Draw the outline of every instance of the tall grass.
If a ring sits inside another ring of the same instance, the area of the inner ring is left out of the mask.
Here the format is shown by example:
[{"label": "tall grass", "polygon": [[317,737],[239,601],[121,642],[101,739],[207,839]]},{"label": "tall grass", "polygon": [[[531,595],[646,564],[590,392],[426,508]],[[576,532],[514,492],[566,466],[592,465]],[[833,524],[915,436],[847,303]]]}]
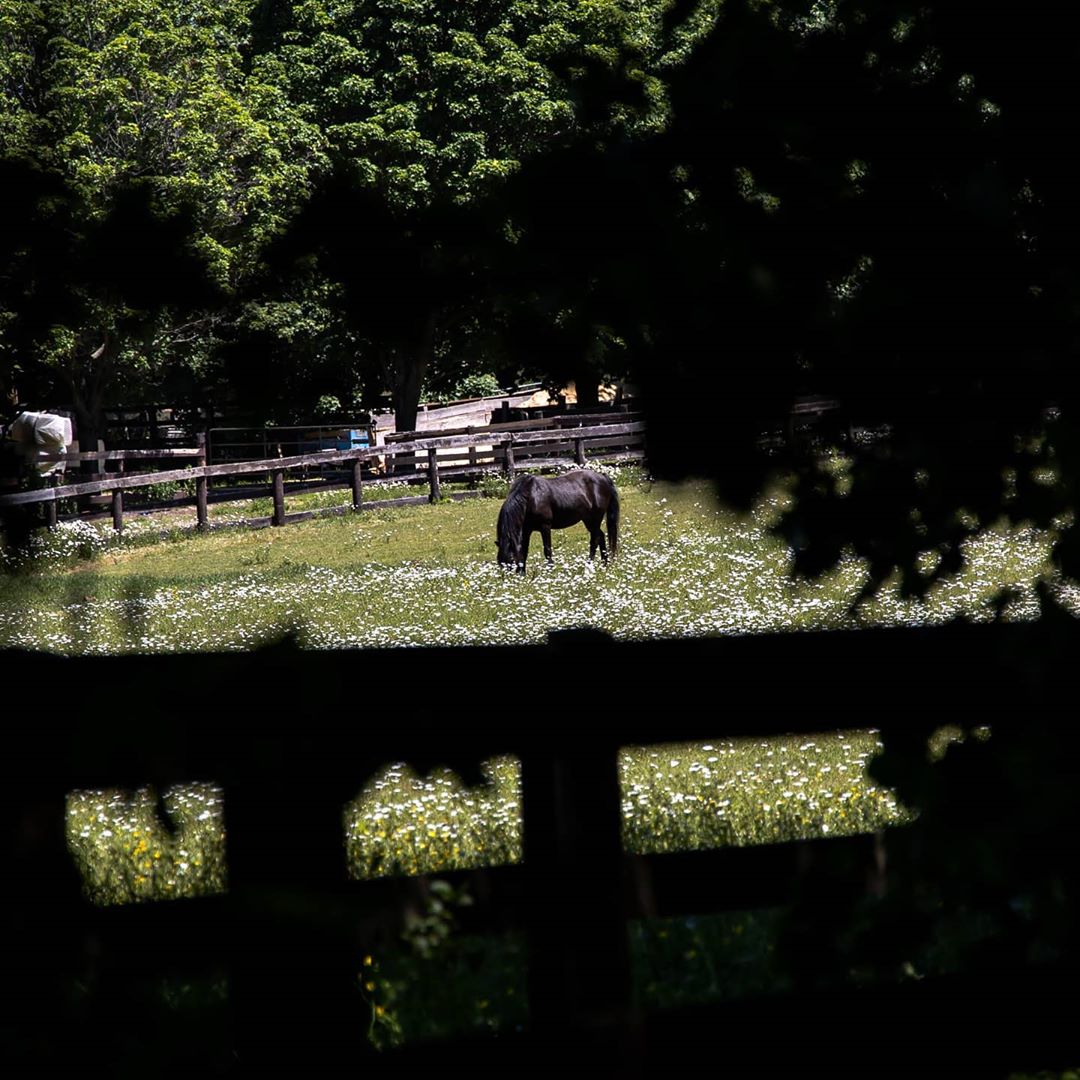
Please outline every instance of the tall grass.
[{"label": "tall grass", "polygon": [[[925,599],[902,600],[893,581],[856,606],[867,568],[853,556],[842,559],[831,571],[812,581],[792,578],[792,553],[766,529],[784,500],[782,492],[762,500],[752,513],[742,517],[714,504],[705,485],[678,487],[651,483],[638,472],[621,477],[623,513],[619,559],[607,566],[589,561],[584,527],[553,533],[554,566],[534,556],[524,580],[501,571],[493,559],[497,500],[384,509],[270,529],[191,535],[172,543],[157,542],[157,525],[145,523],[117,543],[105,529],[76,525],[39,541],[34,557],[0,577],[0,645],[72,654],[244,650],[290,631],[308,649],[543,642],[549,630],[588,623],[624,640],[873,625],[927,625],[955,618],[992,619],[999,594],[1009,592],[1006,619],[1032,619],[1039,613],[1035,584],[1049,576],[1050,538],[1032,531],[989,527],[967,541],[961,573],[933,588]],[[1080,610],[1080,598],[1058,583],[1061,601]]]}]

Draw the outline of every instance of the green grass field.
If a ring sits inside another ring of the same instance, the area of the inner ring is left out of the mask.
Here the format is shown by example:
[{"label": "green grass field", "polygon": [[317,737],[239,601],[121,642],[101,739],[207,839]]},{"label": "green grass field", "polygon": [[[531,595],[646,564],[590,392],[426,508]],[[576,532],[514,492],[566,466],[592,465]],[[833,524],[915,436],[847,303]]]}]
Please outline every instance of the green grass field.
[{"label": "green grass field", "polygon": [[[553,533],[555,565],[545,566],[536,540],[526,580],[503,572],[496,566],[494,541],[498,499],[384,509],[260,530],[240,529],[197,535],[168,518],[133,523],[118,542],[107,528],[75,523],[37,539],[34,557],[9,566],[0,579],[0,645],[71,654],[245,650],[291,631],[309,649],[543,642],[549,630],[588,623],[624,640],[877,625],[927,625],[962,615],[977,621],[995,617],[992,603],[1004,588],[1011,594],[1005,618],[1030,619],[1039,614],[1035,584],[1049,574],[1050,539],[1033,531],[988,527],[966,542],[962,572],[934,588],[925,600],[901,600],[891,582],[852,613],[851,605],[865,581],[865,566],[849,557],[816,581],[791,578],[791,552],[765,528],[778,512],[785,495],[774,492],[743,517],[715,505],[705,484],[679,487],[651,482],[636,471],[619,474],[623,508],[619,559],[609,567],[587,560],[588,538],[583,526]],[[294,496],[292,509],[331,498],[330,492]],[[1064,602],[1080,609],[1073,592],[1059,587]],[[158,541],[158,533],[171,520],[172,540]]]},{"label": "green grass field", "polygon": [[[852,612],[865,570],[852,557],[815,582],[791,578],[791,553],[766,531],[786,496],[776,491],[743,517],[715,506],[705,485],[672,487],[626,471],[618,478],[624,507],[619,559],[612,565],[589,564],[584,528],[554,534],[555,567],[546,567],[535,548],[525,580],[495,566],[494,527],[499,499],[379,510],[258,531],[241,529],[198,535],[168,514],[132,527],[119,543],[107,528],[70,527],[39,540],[35,558],[9,567],[0,579],[0,644],[69,654],[246,649],[291,630],[306,648],[538,642],[552,629],[587,622],[623,639],[944,622],[959,615],[987,621],[1003,588],[1011,595],[1005,618],[1037,618],[1036,583],[1047,579],[1067,607],[1080,612],[1077,591],[1054,580],[1049,568],[1050,539],[1030,531],[989,527],[968,541],[962,572],[920,601],[902,601],[891,582]],[[866,768],[879,743],[871,730],[624,748],[620,756],[624,848],[647,853],[846,835],[902,825],[916,813],[869,779]],[[354,878],[419,874],[517,862],[522,858],[520,765],[506,756],[486,763],[484,783],[470,788],[448,769],[421,776],[401,761],[357,781],[356,796],[342,809],[342,857]],[[172,830],[156,816],[153,792],[72,792],[68,800],[68,843],[90,897],[101,905],[215,893],[228,888],[222,791],[208,778],[162,793]],[[506,1029],[524,1022],[525,956],[521,940],[488,942],[449,933],[433,966],[411,936],[376,957],[357,958],[358,992],[370,1018],[369,1038],[383,1046],[460,1031]],[[637,922],[630,926],[637,992],[642,1005],[659,1008],[778,988],[772,955],[774,911]],[[346,492],[291,496],[290,511],[345,501]],[[218,520],[269,512],[258,501],[215,507]],[[938,738],[938,755],[956,731]],[[368,490],[368,498],[403,494]]]},{"label": "green grass field", "polygon": [[[834,732],[811,737],[786,737],[624,748],[620,755],[624,848],[633,853],[648,853],[767,843],[876,830],[908,821],[912,812],[867,778],[866,765],[879,745],[874,732]],[[343,808],[343,858],[354,878],[441,873],[450,870],[519,862],[522,858],[520,765],[514,757],[500,757],[485,763],[486,782],[471,788],[445,768],[422,777],[403,763],[392,763],[358,786],[357,797]],[[227,888],[223,792],[210,783],[198,783],[163,792],[173,831],[157,818],[152,792],[74,792],[68,800],[68,844],[93,900],[106,904],[213,893]]]},{"label": "green grass field", "polygon": [[[948,621],[960,613],[976,621],[993,617],[992,601],[1006,587],[1012,595],[1005,618],[1037,618],[1036,582],[1049,576],[1050,539],[1032,532],[987,528],[967,542],[963,570],[921,600],[902,600],[890,584],[852,612],[866,570],[851,557],[814,582],[791,578],[791,552],[766,530],[786,496],[777,490],[743,517],[717,506],[703,483],[679,487],[653,482],[637,469],[618,473],[623,509],[619,559],[607,566],[589,562],[584,527],[554,533],[555,566],[533,556],[526,579],[500,571],[494,560],[494,525],[500,498],[386,509],[262,530],[239,529],[203,534],[174,529],[171,541],[157,539],[169,516],[131,527],[119,543],[106,527],[74,526],[39,538],[34,557],[9,566],[0,579],[0,645],[72,654],[247,649],[291,630],[309,648],[538,642],[553,628],[589,623],[625,639]],[[629,851],[652,852],[852,833],[900,823],[909,813],[864,775],[876,736],[867,732],[622,751],[624,843]],[[469,790],[450,772],[418,777],[401,763],[366,781],[358,775],[356,800],[343,812],[345,854],[356,877],[425,872],[517,861],[521,851],[519,769],[513,758],[490,762],[488,784]],[[105,902],[212,891],[226,886],[220,796],[198,786],[168,795],[200,808],[174,812],[175,837],[157,821],[144,794],[73,796],[68,837],[92,895]],[[290,510],[347,497],[345,492],[294,495]],[[488,492],[502,496],[506,486],[489,480]]]}]

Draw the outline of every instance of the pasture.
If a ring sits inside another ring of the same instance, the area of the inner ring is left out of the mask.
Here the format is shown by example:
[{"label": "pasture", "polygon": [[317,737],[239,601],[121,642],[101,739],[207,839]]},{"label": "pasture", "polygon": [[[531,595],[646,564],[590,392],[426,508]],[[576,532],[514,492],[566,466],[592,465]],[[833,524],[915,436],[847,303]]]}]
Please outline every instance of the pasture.
[{"label": "pasture", "polygon": [[[626,639],[893,624],[922,625],[956,618],[988,619],[1003,588],[1011,595],[1003,617],[1028,620],[1039,614],[1035,584],[1047,574],[1048,537],[988,528],[968,541],[962,572],[920,600],[903,600],[888,586],[851,613],[850,602],[865,580],[862,565],[850,558],[816,581],[792,579],[790,551],[765,530],[787,496],[776,490],[743,517],[715,505],[706,486],[654,484],[638,469],[617,473],[622,505],[619,558],[606,566],[588,559],[589,536],[583,526],[553,532],[554,566],[535,559],[524,578],[497,566],[494,524],[506,486],[493,481],[490,499],[386,509],[262,530],[241,529],[198,534],[175,527],[165,542],[157,538],[168,517],[127,530],[122,540],[87,524],[63,528],[40,540],[35,558],[7,569],[0,580],[0,646],[94,654],[247,649],[290,632],[307,649],[538,642],[552,629],[587,623]],[[816,740],[623,750],[624,843],[629,851],[648,852],[869,831],[903,820],[906,812],[864,775],[875,737],[866,731]],[[520,793],[515,762],[493,761],[488,785],[470,791],[452,774],[417,777],[401,764],[370,780],[347,811],[346,843],[353,874],[418,873],[512,861],[520,858]],[[143,796],[104,796],[72,803],[69,839],[93,894],[104,902],[212,890],[226,886],[219,806],[205,789],[195,787],[178,802],[176,837],[160,828]],[[210,801],[185,818],[190,799]],[[870,713],[856,720],[870,730],[876,718]]]},{"label": "pasture", "polygon": [[[608,565],[589,561],[585,527],[553,531],[554,566],[535,559],[524,579],[497,566],[494,525],[506,484],[491,483],[492,498],[372,511],[263,530],[240,529],[200,534],[174,527],[170,540],[158,540],[167,516],[127,530],[119,544],[107,528],[75,525],[41,539],[35,558],[7,569],[0,580],[0,646],[96,654],[247,649],[290,632],[307,649],[540,642],[551,629],[588,623],[624,639],[941,622],[957,617],[990,619],[997,594],[1009,590],[1005,618],[1032,619],[1039,613],[1035,585],[1047,572],[1048,537],[991,528],[971,537],[961,573],[920,600],[903,600],[888,586],[851,614],[850,601],[864,582],[864,569],[852,558],[813,582],[790,577],[791,552],[765,530],[786,496],[775,490],[745,517],[716,506],[705,485],[672,486],[653,482],[638,469],[617,473],[622,505],[619,559]],[[904,811],[864,777],[873,735],[848,733],[804,746],[780,739],[766,745],[725,745],[623,751],[624,837],[628,850],[645,852],[871,830],[902,820]],[[370,782],[350,809],[346,827],[350,863],[356,876],[423,872],[517,860],[520,849],[520,794],[514,762],[492,762],[491,784],[470,792],[452,775],[417,777],[400,764]],[[97,897],[115,900],[224,887],[223,848],[212,825],[221,808],[208,804],[181,839],[156,835],[148,809],[117,795],[90,812],[73,805],[71,841]],[[339,492],[296,497],[325,502]],[[876,718],[870,713],[857,720],[870,730]],[[163,854],[146,858],[142,840]]]},{"label": "pasture", "polygon": [[[766,740],[722,740],[715,743],[625,747],[620,755],[624,848],[642,854],[854,834],[903,823],[911,815],[890,792],[869,781],[865,767],[878,745],[873,731],[826,734],[812,738],[778,737]],[[519,862],[522,856],[520,767],[514,758],[501,756],[484,764],[486,783],[470,788],[445,768],[423,777],[402,763],[391,763],[365,783],[358,777],[358,796],[343,809],[345,853],[353,878],[431,873]],[[228,887],[222,792],[212,784],[198,782],[162,793],[175,830],[171,834],[157,817],[151,792],[75,792],[68,799],[68,844],[92,899],[103,904],[221,892]]]},{"label": "pasture", "polygon": [[[81,526],[55,531],[28,562],[8,567],[0,584],[0,645],[73,653],[242,650],[290,632],[306,648],[538,642],[552,629],[589,623],[623,639],[944,622],[952,618],[991,619],[1000,592],[1010,595],[1003,617],[1027,620],[1038,616],[1037,582],[1047,578],[1050,537],[989,527],[968,541],[962,572],[920,601],[903,601],[890,584],[852,613],[849,604],[864,582],[864,569],[852,558],[814,582],[791,578],[791,553],[766,530],[787,496],[777,488],[744,517],[714,505],[706,485],[669,486],[625,470],[618,478],[622,507],[619,559],[606,566],[588,561],[589,537],[583,527],[553,532],[554,566],[534,558],[524,579],[497,566],[494,525],[506,485],[490,483],[492,498],[372,511],[270,529],[193,533],[163,517],[129,528],[119,543],[106,529]],[[872,712],[854,719],[864,730],[806,736],[623,748],[619,758],[624,849],[641,854],[856,834],[904,824],[914,812],[868,778],[866,768],[878,745]],[[521,769],[512,757],[487,762],[485,783],[470,788],[448,769],[420,775],[400,761],[357,781],[356,796],[342,811],[344,853],[353,878],[442,872],[521,861]],[[222,792],[206,778],[162,793],[172,829],[158,819],[152,792],[72,792],[68,800],[67,840],[88,894],[101,905],[204,894],[228,889]],[[495,946],[452,936],[444,960],[463,974],[445,1011],[431,1005],[432,971],[410,942],[358,964],[361,991],[371,1011],[370,1037],[378,1046],[465,1029],[510,1028],[520,1022],[525,977],[520,942]],[[648,1008],[723,997],[771,987],[772,912],[636,922],[631,927],[637,991]],[[249,503],[216,507],[219,518],[260,512]],[[292,506],[327,505],[334,493],[296,496]],[[1075,593],[1051,580],[1067,607]]]},{"label": "pasture", "polygon": [[[582,526],[552,533],[554,566],[532,561],[524,579],[502,572],[496,562],[495,531],[499,499],[384,509],[260,530],[239,529],[196,535],[189,525],[168,516],[133,524],[118,541],[107,527],[75,522],[37,540],[34,557],[0,575],[0,646],[79,654],[245,650],[290,632],[307,649],[542,642],[550,630],[589,623],[623,640],[878,625],[922,625],[946,622],[957,616],[989,621],[1000,592],[1010,595],[1004,618],[1037,618],[1036,583],[1047,575],[1048,536],[990,526],[967,541],[962,571],[921,600],[902,600],[889,584],[852,614],[848,608],[865,581],[865,568],[852,557],[814,581],[791,578],[791,552],[765,529],[787,497],[782,489],[771,492],[745,517],[716,506],[705,484],[678,486],[653,483],[637,470],[618,473],[622,512],[619,559],[607,567],[588,562],[588,535]],[[1058,586],[1065,603],[1075,606],[1070,590]]]}]

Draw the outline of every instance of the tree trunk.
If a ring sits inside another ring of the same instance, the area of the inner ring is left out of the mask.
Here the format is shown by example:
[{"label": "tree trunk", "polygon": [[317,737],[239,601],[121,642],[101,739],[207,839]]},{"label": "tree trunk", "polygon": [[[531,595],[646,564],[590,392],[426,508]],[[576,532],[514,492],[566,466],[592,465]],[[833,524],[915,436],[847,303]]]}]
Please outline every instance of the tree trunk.
[{"label": "tree trunk", "polygon": [[425,319],[423,330],[417,343],[411,348],[395,348],[390,355],[390,366],[392,373],[396,431],[415,431],[423,381],[434,353],[437,312],[431,312]]},{"label": "tree trunk", "polygon": [[396,357],[393,397],[395,412],[395,424],[397,431],[414,431],[416,426],[422,381],[427,368],[427,356],[419,351],[406,354],[399,352]]},{"label": "tree trunk", "polygon": [[[78,444],[80,452],[93,452],[97,450],[97,441],[102,438],[101,433],[104,429],[103,410],[100,399],[92,399],[88,401],[77,395],[75,399],[75,415],[78,432]],[[81,462],[82,471],[96,471],[97,462]]]},{"label": "tree trunk", "polygon": [[599,379],[594,368],[583,365],[575,374],[575,386],[578,409],[583,410],[593,408],[599,404]]},{"label": "tree trunk", "polygon": [[[105,387],[115,359],[119,352],[119,341],[113,333],[105,332],[101,345],[91,353],[78,357],[74,371],[68,371],[78,435],[79,452],[96,452],[104,433],[104,411]],[[81,462],[80,472],[87,474],[86,479],[95,478],[101,469],[101,463],[94,461]],[[79,498],[81,504],[88,505],[88,495]]]}]

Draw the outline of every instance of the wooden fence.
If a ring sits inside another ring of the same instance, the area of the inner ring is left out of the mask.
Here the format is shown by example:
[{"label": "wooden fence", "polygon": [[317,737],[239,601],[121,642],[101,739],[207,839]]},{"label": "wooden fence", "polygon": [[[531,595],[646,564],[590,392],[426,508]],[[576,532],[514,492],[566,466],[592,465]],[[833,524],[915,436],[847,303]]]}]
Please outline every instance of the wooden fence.
[{"label": "wooden fence", "polygon": [[[1068,1067],[1075,1062],[1076,950],[1026,959],[991,950],[991,966],[904,982],[820,984],[815,975],[837,960],[850,913],[881,866],[882,841],[868,836],[674,855],[628,856],[622,851],[617,748],[622,745],[877,726],[886,742],[923,739],[929,729],[951,718],[990,723],[1000,746],[1031,752],[1025,729],[1058,706],[1059,670],[1080,644],[1074,624],[1047,624],[767,636],[723,640],[619,644],[591,632],[555,635],[542,647],[305,653],[286,645],[247,655],[68,659],[19,653],[1,657],[34,701],[33,722],[8,727],[0,818],[9,832],[5,972],[12,999],[3,1021],[28,1062],[105,1071],[129,1042],[151,1031],[143,1071],[157,1072],[156,1055],[173,1055],[175,1066],[218,1073],[295,1069],[387,1075],[437,1067],[513,1075],[687,1075],[702,1065],[733,1075],[787,1075],[817,1067],[833,1075],[1007,1075],[1012,1070]],[[439,875],[477,889],[474,929],[516,927],[529,938],[528,1027],[377,1054],[364,1040],[369,1018],[356,984],[380,911],[399,919],[405,881],[348,881],[342,851],[342,806],[381,762],[407,760],[423,770],[441,761],[457,768],[502,751],[519,754],[523,767],[525,861],[520,866]],[[226,896],[97,910],[83,900],[64,845],[64,793],[75,788],[158,786],[194,779],[215,780],[224,788],[229,885]],[[646,1013],[636,999],[627,938],[627,919],[704,913],[791,902],[807,971],[786,989],[670,1013]],[[1022,795],[1064,789],[1066,813],[1029,825],[1022,802],[986,819],[934,819],[959,851],[974,843],[992,860],[970,897],[1013,875],[1019,893],[1046,874],[1061,876],[1063,927],[1077,915],[1075,739],[1062,721]],[[185,980],[224,969],[229,977],[226,1029],[219,1032],[202,1012],[150,1008],[139,989],[166,975]],[[463,714],[452,711],[462,671],[484,672],[483,692]],[[418,674],[440,688],[440,704],[408,704],[400,688],[418,686]],[[882,913],[897,923],[886,898],[919,863],[889,862]],[[1023,865],[993,865],[995,839],[1026,855]],[[883,849],[917,851],[898,829]]]},{"label": "wooden fence", "polygon": [[595,422],[595,417],[556,418],[552,420],[489,426],[426,438],[414,433],[383,446],[209,465],[205,464],[205,447],[38,455],[37,461],[117,461],[122,465],[154,459],[191,458],[197,462],[191,467],[134,475],[122,471],[98,480],[61,485],[0,496],[0,507],[43,505],[48,526],[57,523],[57,502],[62,499],[110,493],[113,528],[122,531],[124,518],[124,492],[172,481],[194,481],[197,522],[201,528],[210,527],[208,513],[209,487],[211,480],[269,474],[274,513],[268,518],[248,519],[243,524],[276,526],[321,515],[346,512],[350,507],[335,507],[287,515],[285,504],[285,478],[287,473],[332,465],[344,465],[350,475],[353,511],[363,509],[363,469],[386,459],[399,460],[406,475],[424,467],[429,490],[428,502],[441,499],[441,479],[474,475],[488,468],[498,468],[511,478],[519,468],[544,468],[564,463],[569,455],[578,463],[643,460],[644,425],[641,421]]}]

